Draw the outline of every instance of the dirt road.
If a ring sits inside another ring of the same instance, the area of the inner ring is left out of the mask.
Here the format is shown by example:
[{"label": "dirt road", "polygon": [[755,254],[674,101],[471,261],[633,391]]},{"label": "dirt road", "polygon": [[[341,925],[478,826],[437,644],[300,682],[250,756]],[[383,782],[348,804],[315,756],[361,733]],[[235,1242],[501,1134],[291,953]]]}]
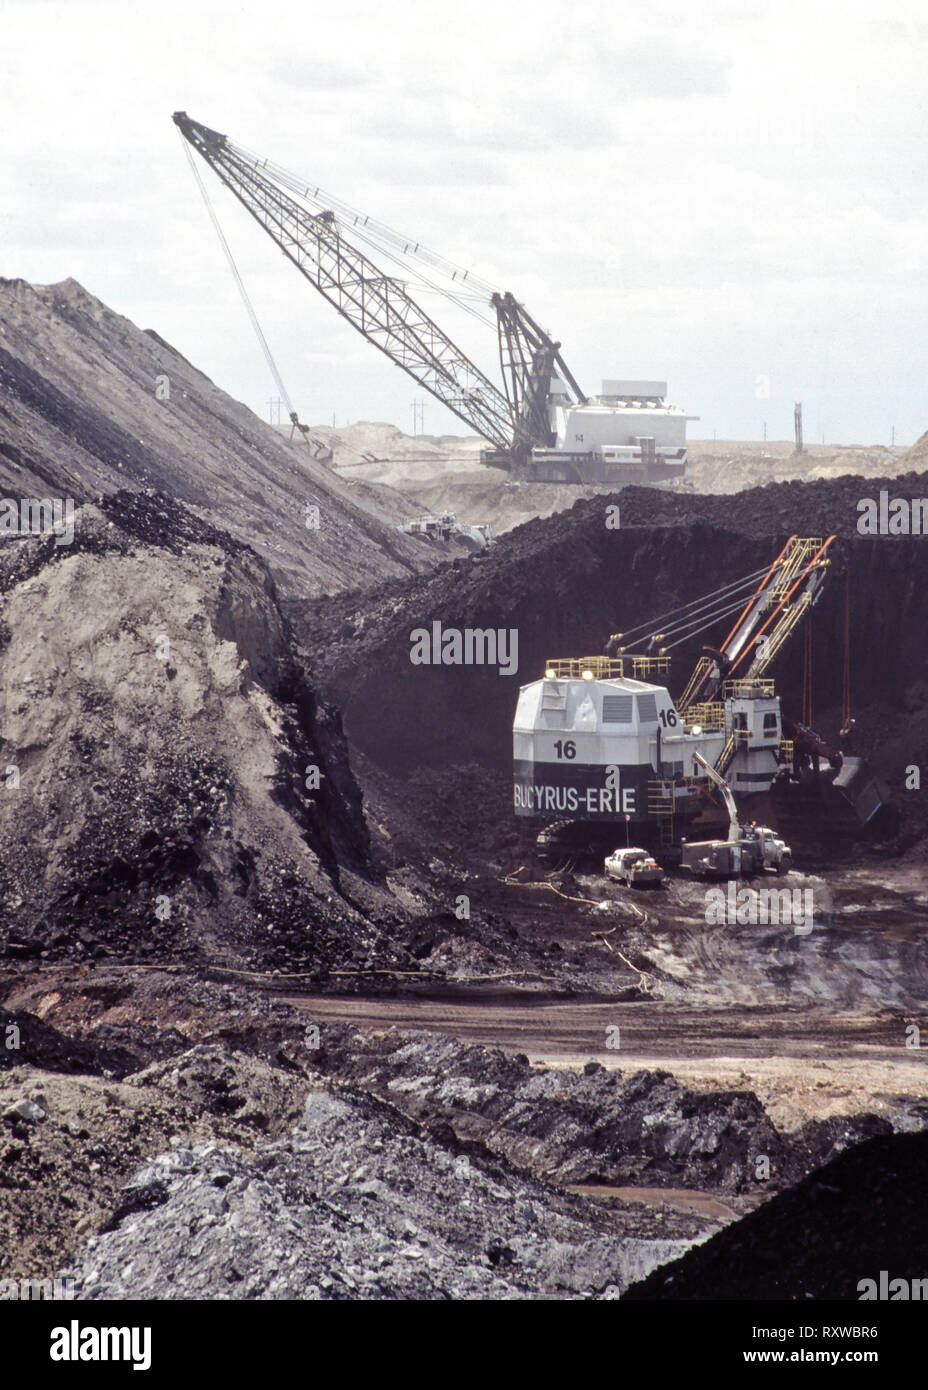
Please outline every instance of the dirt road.
[{"label": "dirt road", "polygon": [[623,1003],[565,1001],[496,993],[477,999],[377,998],[294,995],[282,996],[318,1023],[345,1023],[371,1030],[420,1028],[441,1032],[465,1041],[522,1052],[533,1062],[550,1067],[581,1067],[590,1060],[624,1071],[662,1068],[687,1084],[703,1089],[751,1089],[757,1093],[779,1128],[790,1130],[809,1119],[871,1111],[888,1114],[907,1100],[928,1101],[928,1048],[906,1047],[908,1020],[901,1015],[836,1014],[823,1010],[761,1008],[716,1011],[658,1002]]}]

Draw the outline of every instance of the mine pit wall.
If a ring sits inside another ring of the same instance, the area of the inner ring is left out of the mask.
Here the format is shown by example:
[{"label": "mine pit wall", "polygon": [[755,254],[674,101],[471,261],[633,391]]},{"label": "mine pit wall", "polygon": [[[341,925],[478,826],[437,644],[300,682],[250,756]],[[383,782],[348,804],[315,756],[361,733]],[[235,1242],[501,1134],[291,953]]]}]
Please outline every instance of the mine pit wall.
[{"label": "mine pit wall", "polygon": [[[319,701],[310,683],[311,675],[299,659],[288,672],[279,693],[281,700],[293,707],[302,747],[282,757],[272,796],[300,823],[304,824],[306,841],[316,852],[336,885],[341,887],[341,868],[347,868],[368,878],[380,876],[372,860],[369,833],[364,816],[361,793],[351,768],[348,745],[337,710]],[[322,773],[319,789],[313,794],[314,814],[307,818],[304,797],[296,792],[311,761],[317,763]],[[306,761],[300,766],[304,752]]]},{"label": "mine pit wall", "polygon": [[[247,662],[251,675],[274,697],[292,710],[294,725],[290,747],[283,747],[271,796],[302,826],[305,840],[318,855],[335,883],[339,883],[341,865],[369,877],[374,871],[360,791],[353,776],[339,712],[318,699],[306,654],[295,645],[291,626],[281,614],[275,581],[259,560],[244,553],[240,562],[247,565],[254,588],[265,601],[259,606],[245,600],[227,575],[219,594],[219,604],[212,624],[218,638],[233,642],[240,657]],[[321,783],[309,800],[301,793],[307,768],[315,763],[320,769]]]},{"label": "mine pit wall", "polygon": [[[630,628],[758,568],[775,557],[788,535],[744,536],[703,524],[607,530],[591,521],[584,525],[582,540],[554,536],[550,547],[534,547],[530,558],[514,540],[503,540],[481,564],[407,585],[384,622],[375,609],[357,642],[336,646],[316,664],[327,694],[341,707],[349,741],[389,772],[401,777],[421,767],[476,764],[510,777],[512,756],[511,727],[519,686],[539,678],[549,657],[598,653],[610,633]],[[850,574],[852,710],[857,720],[855,751],[867,757],[900,797],[913,825],[928,827],[918,791],[904,791],[906,766],[928,769],[928,684],[924,640],[928,615],[928,537],[853,538],[836,541],[827,583],[813,614],[813,723],[826,740],[836,739],[840,727],[845,643],[845,570]],[[444,627],[502,628],[518,630],[518,673],[509,677],[488,666],[412,665],[410,631],[436,621]],[[787,718],[800,719],[804,644],[801,631],[790,639],[771,667]],[[674,696],[684,687],[706,634],[675,649],[669,685]]]}]

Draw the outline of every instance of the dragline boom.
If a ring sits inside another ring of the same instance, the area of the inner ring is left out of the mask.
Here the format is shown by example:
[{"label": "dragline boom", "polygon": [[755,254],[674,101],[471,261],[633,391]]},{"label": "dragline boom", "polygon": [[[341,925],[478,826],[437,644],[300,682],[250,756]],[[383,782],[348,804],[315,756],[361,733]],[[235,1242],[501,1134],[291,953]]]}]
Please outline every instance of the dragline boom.
[{"label": "dragline boom", "polygon": [[178,112],[172,118],[186,140],[214,171],[313,286],[364,336],[465,423],[475,433],[491,442],[501,453],[532,442],[524,425],[513,417],[511,403],[414,300],[397,280],[385,274],[363,253],[341,236],[334,212],[311,213],[275,181],[274,167],[232,144],[227,137]]}]

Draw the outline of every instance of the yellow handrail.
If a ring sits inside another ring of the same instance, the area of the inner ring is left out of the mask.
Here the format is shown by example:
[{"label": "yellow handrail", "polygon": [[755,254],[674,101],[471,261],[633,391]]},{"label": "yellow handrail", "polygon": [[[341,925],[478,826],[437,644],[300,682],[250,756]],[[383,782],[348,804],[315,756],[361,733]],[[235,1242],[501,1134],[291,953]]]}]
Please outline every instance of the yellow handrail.
[{"label": "yellow handrail", "polygon": [[[608,657],[598,655],[586,657],[549,659],[545,664],[545,676],[553,678],[591,679],[611,679],[624,677],[624,662],[622,658]],[[590,676],[585,676],[585,672],[590,672]]]}]

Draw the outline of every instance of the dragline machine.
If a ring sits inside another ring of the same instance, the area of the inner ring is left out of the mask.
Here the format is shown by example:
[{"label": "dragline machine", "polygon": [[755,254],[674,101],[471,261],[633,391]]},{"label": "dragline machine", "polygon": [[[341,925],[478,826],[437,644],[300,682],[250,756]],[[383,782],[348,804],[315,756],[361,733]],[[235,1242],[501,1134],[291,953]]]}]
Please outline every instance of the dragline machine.
[{"label": "dragline machine", "polygon": [[[616,823],[627,822],[635,840],[676,846],[695,820],[718,806],[716,789],[723,781],[740,800],[790,790],[784,784],[808,784],[813,772],[799,742],[785,737],[779,697],[766,671],[789,637],[808,616],[821,595],[833,540],[791,536],[773,563],[635,629],[609,638],[604,655],[548,660],[542,679],[521,687],[513,728],[515,814],[525,821],[571,829],[570,840],[586,843],[597,825],[614,838]],[[829,760],[828,773],[815,767],[818,819],[829,816],[859,825],[869,822],[881,803],[881,792],[864,763],[819,743]],[[734,617],[733,627],[718,647],[705,645],[686,687],[676,700],[660,678],[669,675],[672,649]]]},{"label": "dragline machine", "polygon": [[[686,421],[692,418],[667,403],[664,381],[604,380],[600,396],[591,399],[582,390],[563,357],[560,346],[509,292],[502,292],[265,160],[231,143],[227,137],[178,112],[172,117],[186,141],[199,154],[303,275],[347,321],[488,444],[481,461],[538,480],[621,484],[683,475],[686,459]],[[464,353],[409,293],[406,281],[413,276],[428,291],[438,290],[475,317],[484,318],[474,307],[480,300],[495,313],[503,391]],[[401,276],[385,274],[360,246],[364,245],[401,266]]]}]

